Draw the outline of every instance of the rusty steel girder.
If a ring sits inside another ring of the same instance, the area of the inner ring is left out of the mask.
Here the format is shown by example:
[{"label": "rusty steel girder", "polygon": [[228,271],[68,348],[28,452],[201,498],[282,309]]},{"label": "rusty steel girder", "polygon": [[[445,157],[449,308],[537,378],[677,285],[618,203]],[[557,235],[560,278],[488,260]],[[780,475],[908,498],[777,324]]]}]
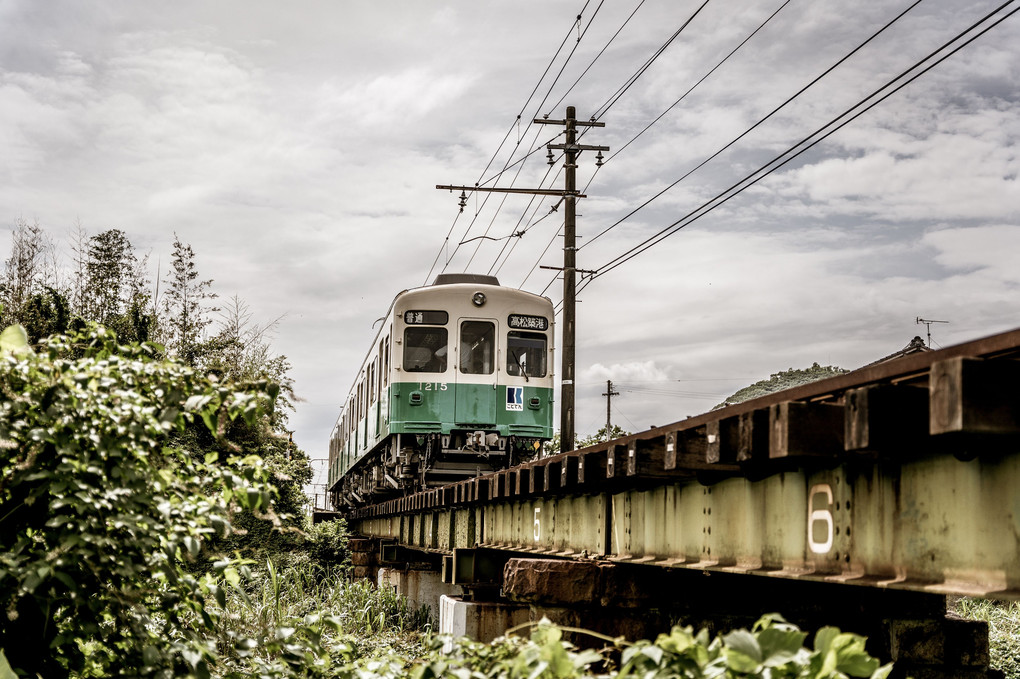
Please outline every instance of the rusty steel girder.
[{"label": "rusty steel girder", "polygon": [[1020,398],[1018,394],[1020,330],[939,351],[923,353],[740,404],[596,446],[546,458],[486,476],[353,511],[347,517],[354,530],[365,535],[391,537],[412,548],[450,553],[453,549],[481,547],[572,558],[803,579],[1013,599],[1020,598]]}]

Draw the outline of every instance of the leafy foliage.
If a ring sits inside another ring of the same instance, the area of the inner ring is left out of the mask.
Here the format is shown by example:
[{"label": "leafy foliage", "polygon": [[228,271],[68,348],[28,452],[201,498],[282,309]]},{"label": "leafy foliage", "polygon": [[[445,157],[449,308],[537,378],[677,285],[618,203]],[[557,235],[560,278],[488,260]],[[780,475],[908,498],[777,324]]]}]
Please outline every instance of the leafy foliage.
[{"label": "leafy foliage", "polygon": [[163,311],[166,317],[163,330],[167,347],[191,366],[197,363],[203,331],[210,322],[206,311],[217,311],[206,307],[205,302],[217,296],[209,290],[212,280],[200,280],[193,249],[190,245],[184,243],[175,235],[171,267],[166,279],[168,287],[163,304]]},{"label": "leafy foliage", "polygon": [[[294,399],[287,358],[273,353],[268,338],[277,323],[255,324],[246,304],[234,296],[223,315],[218,328],[210,339],[213,310],[205,303],[214,296],[210,291],[211,280],[200,280],[194,250],[175,236],[172,266],[166,278],[167,292],[157,301],[158,292],[149,292],[148,257],[138,255],[124,232],[113,228],[90,236],[80,224],[72,235],[73,264],[68,285],[60,285],[53,245],[40,226],[20,220],[13,234],[12,254],[0,276],[0,317],[23,325],[32,344],[52,334],[80,331],[89,321],[103,324],[122,343],[155,339],[167,342],[171,353],[198,372],[209,373],[222,382],[245,383],[266,382],[280,386],[276,406],[267,416],[268,426],[252,426],[242,418],[217,423],[224,431],[212,432],[200,418],[170,432],[170,445],[191,451],[195,463],[201,463],[207,453],[215,452],[223,464],[230,456],[260,455],[278,491],[277,508],[284,526],[296,530],[301,524],[300,514],[306,500],[303,489],[313,476],[309,457],[290,442],[287,430],[287,412]],[[235,516],[235,527],[248,534],[244,540],[225,538],[219,546],[224,549],[242,549],[258,563],[283,551],[295,550],[300,542],[295,532],[283,532],[250,512]]]},{"label": "leafy foliage", "polygon": [[776,679],[808,678],[813,679],[846,679],[850,677],[869,677],[873,679],[884,679],[892,671],[892,665],[882,666],[865,651],[865,638],[830,627],[823,628],[816,633],[812,650],[802,646],[808,635],[774,613],[762,617],[751,630],[737,630],[711,640],[704,630],[695,636],[691,628],[674,627],[670,634],[660,635],[655,643],[640,642],[626,649],[622,657],[623,666],[618,677],[640,676],[646,679],[673,677],[697,679],[710,677]]},{"label": "leafy foliage", "polygon": [[850,371],[834,366],[820,366],[816,361],[810,368],[802,369],[790,369],[772,374],[769,379],[757,382],[741,389],[713,408],[715,409],[749,400],[819,380],[844,374]]},{"label": "leafy foliage", "polygon": [[[604,426],[594,434],[575,438],[575,449],[579,449],[607,441],[606,431],[606,427]],[[560,452],[561,433],[557,430],[552,439],[544,443],[542,452],[546,455],[552,455]],[[618,425],[612,425],[608,440],[620,438],[630,435],[632,433],[623,429]]]},{"label": "leafy foliage", "polygon": [[4,267],[0,275],[0,325],[4,326],[18,322],[25,322],[32,313],[31,306],[34,299],[45,298],[46,290],[56,285],[55,267],[51,266],[54,250],[53,244],[36,222],[31,224],[19,218],[12,233],[11,255],[4,263]]},{"label": "leafy foliage", "polygon": [[337,568],[346,569],[350,564],[350,553],[348,549],[348,534],[345,520],[341,518],[316,524],[306,530],[306,544],[305,549],[311,562],[326,568]]},{"label": "leafy foliage", "polygon": [[229,560],[221,560],[213,571],[200,576],[190,573],[187,563],[199,557],[211,537],[229,535],[234,514],[243,508],[271,518],[273,493],[262,459],[252,456],[221,461],[215,454],[198,461],[184,451],[162,448],[168,433],[200,420],[218,438],[230,421],[243,420],[254,426],[270,410],[275,389],[266,384],[232,388],[210,380],[177,361],[156,359],[161,349],[151,344],[118,346],[112,332],[97,327],[72,337],[52,337],[32,352],[23,329],[9,328],[0,337],[0,447],[5,452],[0,464],[0,541],[5,547],[0,560],[0,644],[15,670],[55,677],[72,671],[104,676],[123,673],[145,675],[206,674],[218,651],[208,638],[218,619],[206,601],[224,599],[224,584],[237,576]]}]

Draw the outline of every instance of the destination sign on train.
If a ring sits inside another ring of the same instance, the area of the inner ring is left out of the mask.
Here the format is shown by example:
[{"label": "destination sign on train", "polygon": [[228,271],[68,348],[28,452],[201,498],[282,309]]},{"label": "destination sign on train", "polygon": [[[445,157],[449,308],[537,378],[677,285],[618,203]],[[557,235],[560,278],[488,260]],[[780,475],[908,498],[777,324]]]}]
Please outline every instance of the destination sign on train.
[{"label": "destination sign on train", "polygon": [[448,321],[448,312],[444,311],[426,310],[409,310],[404,312],[404,323],[411,325],[415,324],[438,325],[445,325]]},{"label": "destination sign on train", "polygon": [[511,314],[508,318],[508,324],[510,328],[533,330],[539,330],[543,331],[548,329],[549,323],[547,318],[540,316],[517,314]]}]

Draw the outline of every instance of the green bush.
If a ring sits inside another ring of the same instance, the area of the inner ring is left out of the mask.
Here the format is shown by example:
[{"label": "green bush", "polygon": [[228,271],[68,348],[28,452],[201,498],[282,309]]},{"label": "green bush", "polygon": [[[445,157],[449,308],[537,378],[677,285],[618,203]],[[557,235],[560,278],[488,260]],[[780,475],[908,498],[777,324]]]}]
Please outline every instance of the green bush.
[{"label": "green bush", "polygon": [[[692,629],[676,627],[668,634],[661,634],[654,642],[642,641],[633,644],[602,638],[616,649],[623,645],[620,671],[597,676],[619,679],[638,677],[642,679],[795,679],[846,679],[851,676],[884,679],[891,672],[892,666],[879,667],[879,662],[864,651],[865,638],[829,627],[818,631],[811,649],[802,646],[808,635],[775,614],[761,617],[752,630],[737,630],[713,639],[704,631],[695,635]],[[487,645],[463,640],[442,648],[442,639],[434,641],[430,654],[414,666],[410,673],[411,679],[432,679],[444,676],[498,677],[510,679],[569,679],[594,676],[593,666],[602,666],[606,661],[605,654],[589,650],[578,652],[562,641],[562,631],[544,621],[535,627],[529,641],[509,637]]]},{"label": "green bush", "polygon": [[162,448],[169,433],[198,418],[215,434],[238,417],[255,424],[271,407],[275,389],[266,384],[232,388],[212,381],[174,360],[158,360],[163,348],[149,344],[118,346],[114,334],[97,326],[72,337],[52,337],[33,353],[22,328],[13,325],[0,335],[0,464],[0,612],[0,647],[15,670],[28,676],[109,675],[206,675],[218,652],[208,637],[218,621],[206,604],[225,597],[224,583],[239,576],[229,560],[220,560],[213,571],[199,576],[190,572],[186,563],[199,557],[210,537],[229,535],[233,514],[244,509],[272,519],[273,490],[261,459],[253,456],[220,462],[214,454],[200,461],[183,451]]},{"label": "green bush", "polygon": [[348,542],[349,536],[346,526],[346,522],[342,519],[317,523],[306,530],[306,551],[311,561],[325,567],[340,567],[346,569],[350,567],[350,554],[348,550]]}]

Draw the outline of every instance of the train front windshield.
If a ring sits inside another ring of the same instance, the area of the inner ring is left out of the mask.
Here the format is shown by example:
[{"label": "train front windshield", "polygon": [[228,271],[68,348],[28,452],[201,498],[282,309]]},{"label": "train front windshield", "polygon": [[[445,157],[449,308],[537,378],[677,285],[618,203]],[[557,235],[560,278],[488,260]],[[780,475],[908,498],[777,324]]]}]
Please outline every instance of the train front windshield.
[{"label": "train front windshield", "polygon": [[447,363],[447,332],[446,328],[430,327],[410,327],[405,329],[404,344],[403,369],[408,372],[445,372]]},{"label": "train front windshield", "polygon": [[515,376],[542,377],[546,375],[547,338],[544,334],[516,331],[509,331],[507,339],[507,374]]}]

